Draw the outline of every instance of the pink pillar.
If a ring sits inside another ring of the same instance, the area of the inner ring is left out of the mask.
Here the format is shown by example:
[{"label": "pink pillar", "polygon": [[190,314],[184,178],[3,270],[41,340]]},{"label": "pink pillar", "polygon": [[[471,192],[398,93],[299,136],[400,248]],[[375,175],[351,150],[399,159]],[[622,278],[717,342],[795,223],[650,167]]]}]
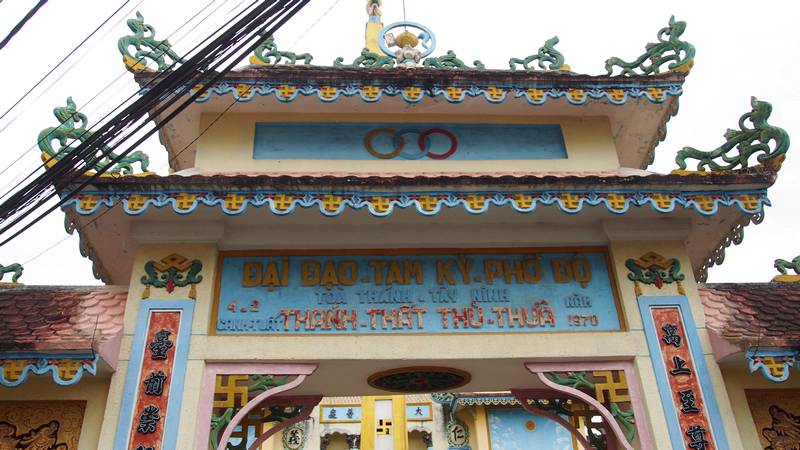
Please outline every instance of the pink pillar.
[{"label": "pink pillar", "polygon": [[[207,363],[206,366],[199,404],[194,447],[198,450],[204,450],[208,449],[209,433],[209,428],[211,421],[216,375],[283,375],[296,376],[297,378],[286,385],[268,390],[252,400],[236,415],[228,426],[220,441],[227,444],[234,427],[241,422],[244,415],[266,399],[299,386],[307,376],[312,375],[317,368],[317,364],[286,364],[264,363]],[[241,413],[249,406],[245,414]],[[222,446],[218,448],[226,448]]]}]

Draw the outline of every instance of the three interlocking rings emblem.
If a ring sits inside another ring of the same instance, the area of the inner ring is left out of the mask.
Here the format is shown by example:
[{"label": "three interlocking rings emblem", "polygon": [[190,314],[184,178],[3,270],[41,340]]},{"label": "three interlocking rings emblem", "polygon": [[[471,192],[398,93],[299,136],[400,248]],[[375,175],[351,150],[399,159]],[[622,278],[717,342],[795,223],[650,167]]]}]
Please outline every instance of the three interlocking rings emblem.
[{"label": "three interlocking rings emblem", "polygon": [[[459,144],[454,134],[444,129],[438,128],[432,128],[425,130],[414,128],[404,128],[400,129],[388,128],[376,128],[367,133],[364,139],[364,146],[371,155],[381,159],[391,159],[399,156],[404,159],[415,160],[425,157],[438,160],[446,159],[455,153]],[[440,135],[449,140],[450,146],[444,151],[433,151],[431,140],[432,135]],[[391,147],[388,151],[376,148],[375,139],[381,135],[387,135],[391,141]],[[418,149],[407,148],[406,136],[414,136],[418,136],[416,140]]]}]

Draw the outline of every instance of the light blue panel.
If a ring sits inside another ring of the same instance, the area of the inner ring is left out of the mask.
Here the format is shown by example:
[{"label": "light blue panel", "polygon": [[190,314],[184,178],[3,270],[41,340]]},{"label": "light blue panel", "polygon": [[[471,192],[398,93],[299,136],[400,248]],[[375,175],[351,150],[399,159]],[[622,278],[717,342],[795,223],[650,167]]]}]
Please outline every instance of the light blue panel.
[{"label": "light blue panel", "polygon": [[410,404],[406,406],[406,420],[432,420],[431,408],[431,404]]},{"label": "light blue panel", "polygon": [[181,316],[173,369],[166,415],[162,411],[161,418],[166,417],[164,427],[163,449],[172,449],[176,447],[183,392],[191,334],[191,327],[195,301],[189,300],[166,301],[162,300],[142,300],[140,302],[132,348],[128,367],[115,440],[114,449],[127,449],[137,394],[140,387],[140,376],[141,362],[144,356],[149,319],[151,311],[181,311]]},{"label": "light blue panel", "polygon": [[[605,252],[600,251],[567,253],[427,255],[239,256],[223,255],[216,327],[218,334],[365,333],[480,333],[619,330],[620,326],[614,289],[608,271]],[[571,267],[582,261],[579,273],[592,276],[581,281],[556,281],[554,265],[558,261],[568,261]],[[539,312],[551,307],[555,324],[534,321],[534,310]],[[395,314],[409,320],[404,324],[382,320]],[[470,314],[469,326],[462,320],[455,326],[455,316],[465,317]],[[417,308],[418,313],[406,310],[405,316],[400,316],[402,307]],[[530,323],[520,323],[522,313],[528,315]],[[357,318],[353,323],[344,324],[343,317]],[[510,311],[517,315],[512,328]],[[312,284],[314,271],[320,276]],[[449,323],[445,328],[443,314]]]},{"label": "light blue panel", "polygon": [[668,425],[671,443],[673,450],[686,450],[684,430],[680,428],[678,420],[678,412],[675,406],[659,343],[659,336],[652,317],[651,308],[662,306],[677,306],[680,310],[687,339],[695,370],[703,396],[704,402],[714,438],[720,450],[728,450],[729,448],[718,405],[709,375],[687,297],[652,297],[637,297],[649,351],[654,370],[663,407]]},{"label": "light blue panel", "polygon": [[[573,450],[572,437],[569,431],[552,420],[537,416],[519,408],[488,408],[487,412],[490,437],[490,446],[492,450]],[[535,428],[531,431],[526,428],[526,421],[531,421],[535,422]]]},{"label": "light blue panel", "polygon": [[[403,151],[392,159],[397,160],[421,159],[433,161],[419,146],[419,136],[429,130],[443,130],[453,135],[457,148],[446,160],[522,160],[565,159],[567,155],[561,128],[558,124],[530,124],[522,125],[500,124],[406,123],[350,123],[306,122],[258,122],[256,126],[253,159],[320,159],[343,160],[379,160],[365,148],[365,140],[372,131],[389,128],[397,133],[393,136],[401,136],[405,143]],[[453,143],[443,132],[430,132],[428,144],[422,143],[433,155],[445,154]],[[377,132],[371,141],[374,150],[381,154],[390,154],[395,147],[390,132]]]},{"label": "light blue panel", "polygon": [[321,421],[326,422],[351,422],[361,421],[361,406],[321,406]]}]

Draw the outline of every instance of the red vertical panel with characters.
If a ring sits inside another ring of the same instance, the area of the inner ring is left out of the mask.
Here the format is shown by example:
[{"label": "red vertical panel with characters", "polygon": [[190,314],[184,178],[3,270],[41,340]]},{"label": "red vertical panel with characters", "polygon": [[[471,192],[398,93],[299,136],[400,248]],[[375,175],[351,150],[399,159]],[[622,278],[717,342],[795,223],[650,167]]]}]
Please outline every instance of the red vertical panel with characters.
[{"label": "red vertical panel with characters", "polygon": [[153,450],[162,449],[163,443],[169,394],[175,361],[175,354],[180,327],[181,311],[151,311],[146,336],[146,340],[139,379],[128,450]]}]

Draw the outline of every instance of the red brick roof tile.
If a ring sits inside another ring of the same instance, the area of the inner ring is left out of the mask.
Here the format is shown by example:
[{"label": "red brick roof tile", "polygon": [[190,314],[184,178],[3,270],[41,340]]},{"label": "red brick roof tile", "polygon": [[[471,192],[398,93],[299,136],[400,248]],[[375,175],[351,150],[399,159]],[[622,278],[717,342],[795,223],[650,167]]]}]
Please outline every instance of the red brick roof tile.
[{"label": "red brick roof tile", "polygon": [[59,286],[23,286],[0,288],[0,351],[5,352],[54,351],[98,349],[100,345],[112,340],[122,332],[124,308],[128,293],[123,288],[110,286],[65,287]]},{"label": "red brick roof tile", "polygon": [[750,345],[781,347],[800,347],[800,283],[747,283],[701,284],[699,290],[706,317],[706,326],[724,339],[734,344],[746,347]]}]

